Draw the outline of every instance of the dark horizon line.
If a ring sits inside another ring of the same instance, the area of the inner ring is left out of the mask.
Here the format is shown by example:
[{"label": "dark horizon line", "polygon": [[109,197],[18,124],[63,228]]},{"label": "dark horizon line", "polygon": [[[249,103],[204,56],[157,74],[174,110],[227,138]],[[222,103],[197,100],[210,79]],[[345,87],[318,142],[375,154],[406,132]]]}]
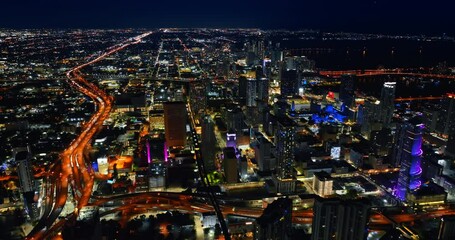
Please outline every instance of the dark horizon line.
[{"label": "dark horizon line", "polygon": [[436,33],[426,33],[411,31],[399,33],[396,31],[391,30],[389,31],[364,31],[342,30],[326,29],[326,30],[319,28],[309,28],[287,27],[270,27],[266,28],[260,27],[216,27],[212,26],[204,27],[89,27],[85,26],[79,27],[8,27],[0,26],[0,30],[66,30],[128,30],[146,30],[169,29],[212,29],[210,30],[219,29],[238,29],[240,30],[255,29],[267,31],[283,31],[298,32],[302,31],[324,33],[340,33],[363,34],[367,35],[370,34],[381,34],[389,36],[418,36],[433,37],[437,36],[446,35],[446,37],[455,37],[455,33],[442,32]]}]

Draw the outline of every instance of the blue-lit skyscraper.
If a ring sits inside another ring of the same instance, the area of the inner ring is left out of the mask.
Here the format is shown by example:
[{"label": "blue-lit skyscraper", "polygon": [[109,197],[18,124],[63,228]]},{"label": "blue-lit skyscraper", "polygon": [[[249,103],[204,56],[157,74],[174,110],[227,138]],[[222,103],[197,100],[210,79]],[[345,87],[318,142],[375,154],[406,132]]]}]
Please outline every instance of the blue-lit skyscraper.
[{"label": "blue-lit skyscraper", "polygon": [[396,196],[402,200],[406,199],[406,193],[416,190],[421,186],[421,176],[422,170],[421,166],[422,156],[422,137],[424,126],[420,117],[418,116],[413,118],[399,127],[397,137],[396,148],[393,155],[394,159],[393,160],[400,166],[400,170],[397,185],[394,194]]}]

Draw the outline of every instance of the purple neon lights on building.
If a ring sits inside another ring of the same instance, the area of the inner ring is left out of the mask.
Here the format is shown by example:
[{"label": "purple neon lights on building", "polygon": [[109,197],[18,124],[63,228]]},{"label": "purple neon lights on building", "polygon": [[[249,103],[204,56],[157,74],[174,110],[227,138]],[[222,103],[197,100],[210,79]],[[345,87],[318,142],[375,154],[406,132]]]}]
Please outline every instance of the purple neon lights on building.
[{"label": "purple neon lights on building", "polygon": [[422,169],[421,164],[423,151],[422,150],[422,137],[424,126],[417,118],[412,118],[409,122],[405,123],[401,126],[397,147],[399,150],[400,154],[396,156],[401,164],[397,185],[395,189],[394,195],[400,199],[405,201],[407,192],[411,192],[419,189],[422,183],[421,179]]},{"label": "purple neon lights on building", "polygon": [[151,153],[149,140],[147,138],[146,143],[147,157],[147,161],[149,165],[151,162]]},{"label": "purple neon lights on building", "polygon": [[164,142],[164,150],[163,148],[164,154],[164,158],[165,162],[168,162],[168,155],[167,144],[168,143]]}]

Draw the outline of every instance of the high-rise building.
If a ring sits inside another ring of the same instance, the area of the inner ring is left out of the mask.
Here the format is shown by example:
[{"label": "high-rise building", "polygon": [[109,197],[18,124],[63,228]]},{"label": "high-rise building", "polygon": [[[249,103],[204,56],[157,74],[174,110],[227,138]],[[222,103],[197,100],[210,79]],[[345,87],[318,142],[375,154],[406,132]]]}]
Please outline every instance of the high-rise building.
[{"label": "high-rise building", "polygon": [[163,104],[164,108],[165,135],[166,143],[168,147],[185,146],[186,142],[186,128],[187,120],[186,122],[187,116],[186,107],[184,102],[167,102]]},{"label": "high-rise building", "polygon": [[246,106],[251,107],[257,106],[256,105],[256,98],[257,92],[256,79],[249,78],[248,80],[247,78],[247,86],[246,99],[245,97],[246,102]]},{"label": "high-rise building", "polygon": [[440,223],[438,237],[437,239],[440,240],[450,240],[455,239],[455,216],[443,216]]},{"label": "high-rise building", "polygon": [[364,104],[359,107],[359,112],[357,118],[357,122],[361,127],[361,131],[362,135],[369,139],[371,131],[376,130],[380,130],[375,128],[375,126],[378,120],[378,114],[380,111],[380,102],[375,100],[365,100]]},{"label": "high-rise building", "polygon": [[449,93],[441,100],[440,104],[441,108],[437,123],[436,130],[440,133],[444,135],[448,135],[455,132],[455,94],[451,93]]},{"label": "high-rise building", "polygon": [[244,127],[244,115],[241,109],[238,105],[231,105],[226,107],[225,111],[223,112],[224,116],[223,116],[226,123],[226,126],[229,132],[230,131],[232,130],[237,133],[241,132]]},{"label": "high-rise building", "polygon": [[248,177],[248,160],[246,156],[241,156],[239,160],[239,172],[242,179],[244,179]]},{"label": "high-rise building", "polygon": [[299,83],[297,70],[293,70],[283,69],[281,70],[280,81],[280,91],[282,96],[292,96],[298,94],[298,83]]},{"label": "high-rise building", "polygon": [[32,168],[30,161],[32,156],[29,147],[19,147],[14,149],[13,148],[13,153],[14,159],[17,164],[17,172],[19,177],[20,187],[22,193],[25,200],[27,212],[32,220],[37,220],[39,217],[39,209],[35,200],[35,183]]},{"label": "high-rise building", "polygon": [[276,191],[280,193],[290,193],[295,191],[296,184],[295,179],[295,173],[294,169],[295,157],[294,155],[296,127],[295,122],[287,116],[283,116],[278,119],[277,124],[277,129],[275,133],[275,139],[277,166],[276,170],[275,183]]},{"label": "high-rise building", "polygon": [[264,39],[263,35],[259,35],[257,39],[254,41],[253,41],[251,45],[252,49],[251,49],[254,53],[259,59],[263,59],[264,58],[265,48],[264,43]]},{"label": "high-rise building", "polygon": [[260,78],[257,82],[257,99],[260,101],[268,102],[269,94],[269,79],[267,78]]},{"label": "high-rise building", "polygon": [[449,135],[449,136],[446,147],[445,152],[448,155],[455,156],[455,132],[450,134]]},{"label": "high-rise building", "polygon": [[382,89],[381,93],[380,104],[380,110],[379,121],[384,125],[382,126],[388,127],[391,122],[393,116],[394,110],[395,93],[396,89],[396,82],[385,82]]},{"label": "high-rise building", "polygon": [[355,76],[351,75],[343,75],[341,78],[341,82],[340,89],[339,98],[346,106],[351,107],[352,107],[355,101]]},{"label": "high-rise building", "polygon": [[368,223],[371,205],[366,199],[346,200],[345,201],[335,198],[321,198],[317,197],[313,207],[313,214],[312,233],[311,240],[326,240],[330,239],[337,240],[363,240],[367,238],[368,232],[366,228]]},{"label": "high-rise building", "polygon": [[313,189],[316,194],[322,197],[327,197],[331,195],[333,195],[333,179],[330,174],[324,171],[319,171],[321,172],[315,172],[313,178]]},{"label": "high-rise building", "polygon": [[20,186],[23,193],[33,193],[34,195],[35,188],[35,184],[34,177],[32,172],[32,168],[30,162],[31,158],[31,154],[29,148],[30,147],[21,147],[13,149],[14,157],[15,162],[16,160],[17,166],[17,170],[19,177]]},{"label": "high-rise building", "polygon": [[269,172],[275,169],[276,165],[276,161],[275,160],[271,155],[271,151],[272,143],[267,140],[267,139],[263,137],[259,137],[257,143],[254,147],[255,154],[255,158],[257,162],[258,166],[260,172]]},{"label": "high-rise building", "polygon": [[408,192],[417,190],[421,184],[421,177],[422,171],[421,164],[423,151],[422,150],[422,143],[423,139],[422,137],[424,125],[420,116],[416,116],[409,120],[409,121],[402,124],[397,132],[397,142],[396,142],[392,161],[395,161],[395,166],[400,166],[400,170],[397,184],[394,195],[403,200],[405,199]]},{"label": "high-rise building", "polygon": [[223,149],[223,157],[224,155],[223,161],[223,165],[225,178],[227,183],[237,183],[239,179],[238,174],[238,160],[235,151],[236,150],[232,147],[227,147]]},{"label": "high-rise building", "polygon": [[277,176],[284,179],[294,177],[294,155],[296,127],[295,122],[287,116],[283,116],[278,119],[277,128],[275,135],[276,154],[277,160]]},{"label": "high-rise building", "polygon": [[189,98],[191,103],[192,111],[196,116],[197,117],[203,112],[206,110],[207,104],[206,90],[207,88],[206,84],[202,82],[191,82],[190,85]]},{"label": "high-rise building", "polygon": [[204,162],[205,168],[208,171],[212,171],[216,169],[215,164],[216,145],[217,141],[215,136],[214,127],[214,123],[212,119],[209,115],[202,117],[201,126],[201,149],[202,157]]},{"label": "high-rise building", "polygon": [[239,98],[246,98],[247,96],[247,86],[248,78],[244,76],[240,76],[238,80],[239,82],[238,94]]},{"label": "high-rise building", "polygon": [[256,239],[261,240],[270,240],[274,239],[287,240],[292,239],[292,201],[288,198],[279,198],[267,206],[262,215],[257,219],[258,227],[256,233]]}]

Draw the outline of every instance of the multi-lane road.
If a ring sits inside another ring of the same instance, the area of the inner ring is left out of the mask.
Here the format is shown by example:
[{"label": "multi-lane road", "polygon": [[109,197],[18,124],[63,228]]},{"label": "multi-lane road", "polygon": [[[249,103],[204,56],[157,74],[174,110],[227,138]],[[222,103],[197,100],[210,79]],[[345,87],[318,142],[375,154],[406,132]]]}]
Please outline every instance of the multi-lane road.
[{"label": "multi-lane road", "polygon": [[[94,173],[87,164],[84,158],[84,150],[89,144],[93,137],[100,129],[104,121],[108,116],[112,107],[112,98],[100,89],[94,84],[86,80],[81,72],[83,68],[101,61],[114,53],[122,50],[130,45],[140,43],[143,38],[151,34],[151,31],[125,41],[110,48],[97,57],[68,71],[66,75],[70,85],[76,90],[91,98],[96,106],[96,111],[89,120],[84,124],[81,132],[61,154],[59,161],[55,163],[50,167],[49,174],[45,179],[46,184],[44,206],[44,214],[37,224],[27,237],[29,239],[41,239],[45,238],[62,227],[67,220],[73,220],[77,217],[79,209],[86,206],[91,196],[95,176]],[[68,190],[70,186],[73,190],[76,206],[73,214],[62,219],[58,219],[68,199]]]}]

